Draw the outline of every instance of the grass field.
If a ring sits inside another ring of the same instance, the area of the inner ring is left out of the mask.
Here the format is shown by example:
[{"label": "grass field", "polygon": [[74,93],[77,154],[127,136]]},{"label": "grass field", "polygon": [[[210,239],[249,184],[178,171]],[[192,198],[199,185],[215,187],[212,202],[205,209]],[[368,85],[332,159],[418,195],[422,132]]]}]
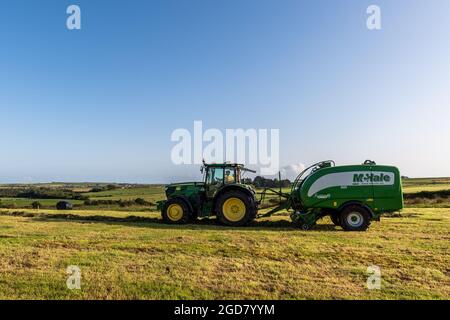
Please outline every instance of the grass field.
[{"label": "grass field", "polygon": [[164,187],[157,185],[146,186],[140,187],[119,189],[110,191],[105,191],[94,193],[82,193],[92,199],[104,199],[102,200],[110,199],[115,200],[122,199],[126,200],[138,198],[142,198],[148,201],[153,202],[160,200],[164,198]]},{"label": "grass field", "polygon": [[415,178],[411,179],[403,179],[403,191],[406,193],[411,193],[423,191],[433,191],[446,190],[450,189],[450,178]]},{"label": "grass field", "polygon": [[[360,233],[345,232],[325,218],[311,231],[300,231],[292,226],[287,215],[254,222],[249,228],[231,228],[217,226],[212,219],[185,226],[170,226],[162,224],[158,212],[95,209],[64,211],[23,208],[0,209],[0,299],[277,299],[450,299],[450,213],[448,208],[430,207],[409,207],[398,213],[383,217],[381,222],[374,222],[368,231]],[[91,193],[89,197],[103,199],[132,199],[141,197],[151,202],[163,197],[161,186],[128,188]],[[367,267],[372,265],[380,266],[382,283],[381,291],[366,289]],[[76,264],[81,270],[81,290],[69,290],[66,286],[66,267]],[[405,185],[405,192],[410,188],[416,192],[437,184],[428,179]],[[443,178],[438,185],[444,189],[449,188]],[[80,191],[89,191],[78,185]]]}]

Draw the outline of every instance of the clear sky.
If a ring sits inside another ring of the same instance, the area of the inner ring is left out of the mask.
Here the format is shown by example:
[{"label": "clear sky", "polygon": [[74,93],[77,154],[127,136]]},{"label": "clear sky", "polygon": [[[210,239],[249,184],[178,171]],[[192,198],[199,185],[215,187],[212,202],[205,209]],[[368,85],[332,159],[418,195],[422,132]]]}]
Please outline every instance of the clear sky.
[{"label": "clear sky", "polygon": [[[205,128],[280,128],[280,161],[282,166],[300,163],[308,164],[330,158],[341,164],[360,163],[366,159],[398,166],[405,176],[450,176],[450,1],[374,0],[308,0],[154,0],[150,1],[56,0],[1,0],[0,5],[0,182],[91,181],[166,182],[190,177],[197,166],[173,166],[170,157],[172,131],[177,128],[192,129],[194,120],[202,120]],[[381,6],[382,31],[369,31],[366,27],[366,9],[371,3]],[[66,8],[71,4],[80,5],[82,13],[82,30],[69,31],[66,27]]]}]

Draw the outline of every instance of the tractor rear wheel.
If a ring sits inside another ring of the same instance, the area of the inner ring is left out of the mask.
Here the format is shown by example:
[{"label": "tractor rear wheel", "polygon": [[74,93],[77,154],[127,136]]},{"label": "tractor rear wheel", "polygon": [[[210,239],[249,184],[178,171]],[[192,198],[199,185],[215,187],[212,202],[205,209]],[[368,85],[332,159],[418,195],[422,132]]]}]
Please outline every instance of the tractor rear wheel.
[{"label": "tractor rear wheel", "polygon": [[184,201],[180,199],[171,199],[166,202],[162,211],[162,217],[165,223],[172,224],[185,224],[189,221],[191,214],[188,207]]},{"label": "tractor rear wheel", "polygon": [[344,208],[341,212],[339,219],[341,223],[342,228],[347,231],[365,231],[370,225],[371,221],[370,214],[368,210],[362,206],[358,205],[349,205]]},{"label": "tractor rear wheel", "polygon": [[255,218],[256,214],[256,208],[253,200],[249,196],[242,192],[238,191],[230,191],[220,196],[217,202],[216,208],[216,212],[218,219],[222,224],[230,226],[243,226],[248,224]]}]

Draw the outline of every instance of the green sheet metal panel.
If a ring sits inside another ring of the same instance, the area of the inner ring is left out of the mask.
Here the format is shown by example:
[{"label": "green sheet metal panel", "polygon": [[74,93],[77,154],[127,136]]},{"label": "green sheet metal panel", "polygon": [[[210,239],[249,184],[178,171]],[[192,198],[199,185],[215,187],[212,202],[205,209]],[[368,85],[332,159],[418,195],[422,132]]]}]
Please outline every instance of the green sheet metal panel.
[{"label": "green sheet metal panel", "polygon": [[352,201],[356,201],[364,204],[368,206],[376,213],[398,210],[403,207],[400,173],[397,168],[390,166],[368,165],[351,165],[349,166],[339,166],[320,169],[308,176],[302,184],[296,196],[300,198],[303,205],[307,208],[331,208],[338,209],[347,202]]}]

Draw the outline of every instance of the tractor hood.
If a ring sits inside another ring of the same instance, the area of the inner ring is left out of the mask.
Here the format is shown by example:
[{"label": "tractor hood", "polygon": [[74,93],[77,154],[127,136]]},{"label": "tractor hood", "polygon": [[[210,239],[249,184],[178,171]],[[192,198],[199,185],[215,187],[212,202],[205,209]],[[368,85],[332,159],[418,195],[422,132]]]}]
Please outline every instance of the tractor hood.
[{"label": "tractor hood", "polygon": [[204,182],[184,182],[180,183],[173,183],[166,185],[166,188],[171,187],[178,187],[195,186],[203,186],[205,185]]},{"label": "tractor hood", "polygon": [[204,187],[206,183],[200,182],[184,182],[182,183],[174,183],[167,185],[166,184],[165,191],[167,197],[174,194],[175,193],[185,194],[183,193],[197,191]]}]

